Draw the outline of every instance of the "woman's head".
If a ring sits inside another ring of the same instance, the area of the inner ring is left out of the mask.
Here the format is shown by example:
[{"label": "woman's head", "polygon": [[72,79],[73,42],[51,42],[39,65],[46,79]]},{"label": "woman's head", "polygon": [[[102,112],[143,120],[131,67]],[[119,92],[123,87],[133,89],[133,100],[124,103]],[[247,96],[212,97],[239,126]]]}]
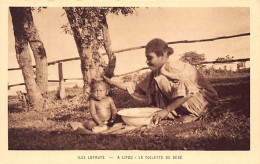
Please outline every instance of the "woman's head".
[{"label": "woman's head", "polygon": [[166,63],[170,55],[173,54],[174,51],[173,48],[170,47],[169,48],[167,43],[161,39],[156,38],[148,42],[148,43],[145,48],[145,54],[147,59],[147,63],[150,69],[153,71],[158,69],[161,68],[162,65]]}]

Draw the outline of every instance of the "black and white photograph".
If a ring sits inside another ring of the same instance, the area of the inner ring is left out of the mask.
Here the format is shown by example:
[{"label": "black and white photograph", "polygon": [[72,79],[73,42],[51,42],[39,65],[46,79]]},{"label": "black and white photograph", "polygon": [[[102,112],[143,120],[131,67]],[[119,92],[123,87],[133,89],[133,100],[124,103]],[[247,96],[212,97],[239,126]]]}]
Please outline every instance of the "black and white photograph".
[{"label": "black and white photograph", "polygon": [[[216,5],[180,6],[175,3],[168,5],[94,5],[61,5],[17,5],[12,4],[5,6],[4,14],[6,22],[4,30],[6,50],[2,54],[5,65],[2,71],[7,78],[1,87],[7,94],[1,94],[1,101],[6,101],[3,118],[5,135],[4,136],[6,153],[35,152],[37,157],[46,152],[65,153],[61,163],[93,162],[102,163],[132,162],[137,163],[149,162],[182,163],[192,163],[193,156],[207,164],[211,158],[213,163],[221,163],[225,162],[238,163],[244,162],[253,163],[260,162],[249,152],[255,151],[258,144],[252,134],[259,129],[259,113],[257,105],[252,104],[258,97],[251,95],[257,91],[252,84],[257,85],[255,74],[259,72],[255,64],[259,54],[252,45],[259,40],[259,31],[253,28],[260,25],[259,12],[250,5]],[[55,163],[55,155],[51,153],[49,163]],[[231,153],[230,157],[241,158],[235,162],[227,157]],[[245,157],[241,154],[248,154],[251,159]],[[203,153],[214,153],[210,155],[204,156]],[[223,155],[223,161],[217,154]],[[203,154],[197,158],[196,153]],[[253,3],[260,5],[259,1]],[[68,155],[71,150],[73,155]]]}]

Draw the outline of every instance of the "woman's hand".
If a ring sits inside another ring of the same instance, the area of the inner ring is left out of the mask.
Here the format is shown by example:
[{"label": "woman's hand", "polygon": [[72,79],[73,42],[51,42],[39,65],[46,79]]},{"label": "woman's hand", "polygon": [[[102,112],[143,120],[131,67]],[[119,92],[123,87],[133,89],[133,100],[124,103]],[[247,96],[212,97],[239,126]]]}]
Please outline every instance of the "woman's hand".
[{"label": "woman's hand", "polygon": [[104,75],[102,76],[106,82],[110,84],[111,80],[111,79],[107,77]]},{"label": "woman's hand", "polygon": [[177,98],[164,109],[159,111],[154,114],[154,123],[157,124],[163,119],[167,117],[170,112],[176,116],[178,116],[178,115],[175,110],[188,100],[191,96],[191,95],[187,97],[183,97],[183,96]]},{"label": "woman's hand", "polygon": [[125,83],[123,83],[111,80],[111,79],[105,76],[103,76],[104,80],[111,85],[114,86],[123,90],[127,90],[127,87]]},{"label": "woman's hand", "polygon": [[168,116],[169,112],[168,110],[164,109],[162,110],[161,110],[157,112],[154,113],[153,117],[153,121],[155,125],[159,123],[160,121]]}]

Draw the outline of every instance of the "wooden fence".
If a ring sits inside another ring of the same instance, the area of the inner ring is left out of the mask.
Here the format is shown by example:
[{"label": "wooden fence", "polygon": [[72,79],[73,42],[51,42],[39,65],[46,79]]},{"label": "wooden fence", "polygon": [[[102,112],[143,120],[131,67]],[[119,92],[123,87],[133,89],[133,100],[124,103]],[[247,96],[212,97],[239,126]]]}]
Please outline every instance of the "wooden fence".
[{"label": "wooden fence", "polygon": [[[71,58],[53,61],[52,62],[48,62],[48,66],[58,64],[58,66],[59,80],[48,80],[48,82],[59,82],[60,88],[65,88],[63,87],[62,87],[64,82],[68,80],[81,80],[84,78],[73,78],[65,79],[63,78],[62,63],[76,60],[80,60],[80,57],[74,57],[76,58]],[[184,40],[180,41],[166,42],[169,44],[182,44],[187,43],[206,42],[213,41],[217,40],[233,38],[238,37],[248,36],[251,34],[249,33],[245,33],[241,34],[228,36],[224,36],[207,39],[193,40]],[[199,63],[195,65],[204,64],[208,64],[213,63],[211,64],[222,63],[241,62],[250,61],[250,58],[243,58],[245,59],[240,59],[224,61],[204,61],[200,63]],[[136,50],[145,48],[145,46],[137,46],[139,47],[135,47],[114,51],[114,53],[120,53],[128,51]],[[148,69],[148,67],[145,67],[134,71],[123,74],[117,75],[114,76],[117,77],[128,75],[142,70]],[[25,85],[25,83],[20,83],[18,84],[8,85],[8,89],[9,88],[21,85]],[[22,68],[9,68],[8,71],[12,71],[19,70]],[[36,68],[35,64],[32,68]],[[106,53],[104,53],[101,55],[106,55]]]}]

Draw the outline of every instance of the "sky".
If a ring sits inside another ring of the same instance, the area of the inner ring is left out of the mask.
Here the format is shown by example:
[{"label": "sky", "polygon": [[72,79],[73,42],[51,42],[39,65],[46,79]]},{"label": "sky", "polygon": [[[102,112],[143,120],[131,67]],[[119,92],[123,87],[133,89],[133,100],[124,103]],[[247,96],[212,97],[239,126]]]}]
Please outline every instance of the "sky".
[{"label": "sky", "polygon": [[[121,15],[108,15],[107,18],[112,45],[112,50],[118,50],[133,47],[146,45],[152,38],[160,38],[168,42],[172,41],[205,39],[210,38],[233,35],[250,32],[250,13],[249,8],[238,8],[219,7],[211,8],[207,7],[203,8],[195,7],[196,8],[153,7],[148,8],[137,8],[133,14],[126,17]],[[77,57],[79,56],[76,47],[75,42],[72,36],[64,33],[60,26],[69,23],[62,8],[49,7],[39,12],[33,11],[34,22],[37,27],[47,53],[48,62],[56,60]],[[178,59],[184,52],[194,51],[205,54],[206,60],[211,61],[219,57],[232,56],[236,59],[250,57],[250,36],[208,42],[185,44],[178,44],[170,45],[174,50],[172,57]],[[115,74],[120,74],[132,71],[141,68],[146,67],[144,49],[116,54],[117,62]],[[15,54],[14,38],[10,13],[9,12],[8,45],[8,68],[16,68],[18,65]],[[64,78],[77,78],[82,77],[80,70],[80,61],[68,62],[63,64],[63,68]],[[8,80],[9,84],[23,83],[21,71],[8,71]],[[58,74],[57,65],[49,66],[49,80],[54,80],[58,79]]]}]

